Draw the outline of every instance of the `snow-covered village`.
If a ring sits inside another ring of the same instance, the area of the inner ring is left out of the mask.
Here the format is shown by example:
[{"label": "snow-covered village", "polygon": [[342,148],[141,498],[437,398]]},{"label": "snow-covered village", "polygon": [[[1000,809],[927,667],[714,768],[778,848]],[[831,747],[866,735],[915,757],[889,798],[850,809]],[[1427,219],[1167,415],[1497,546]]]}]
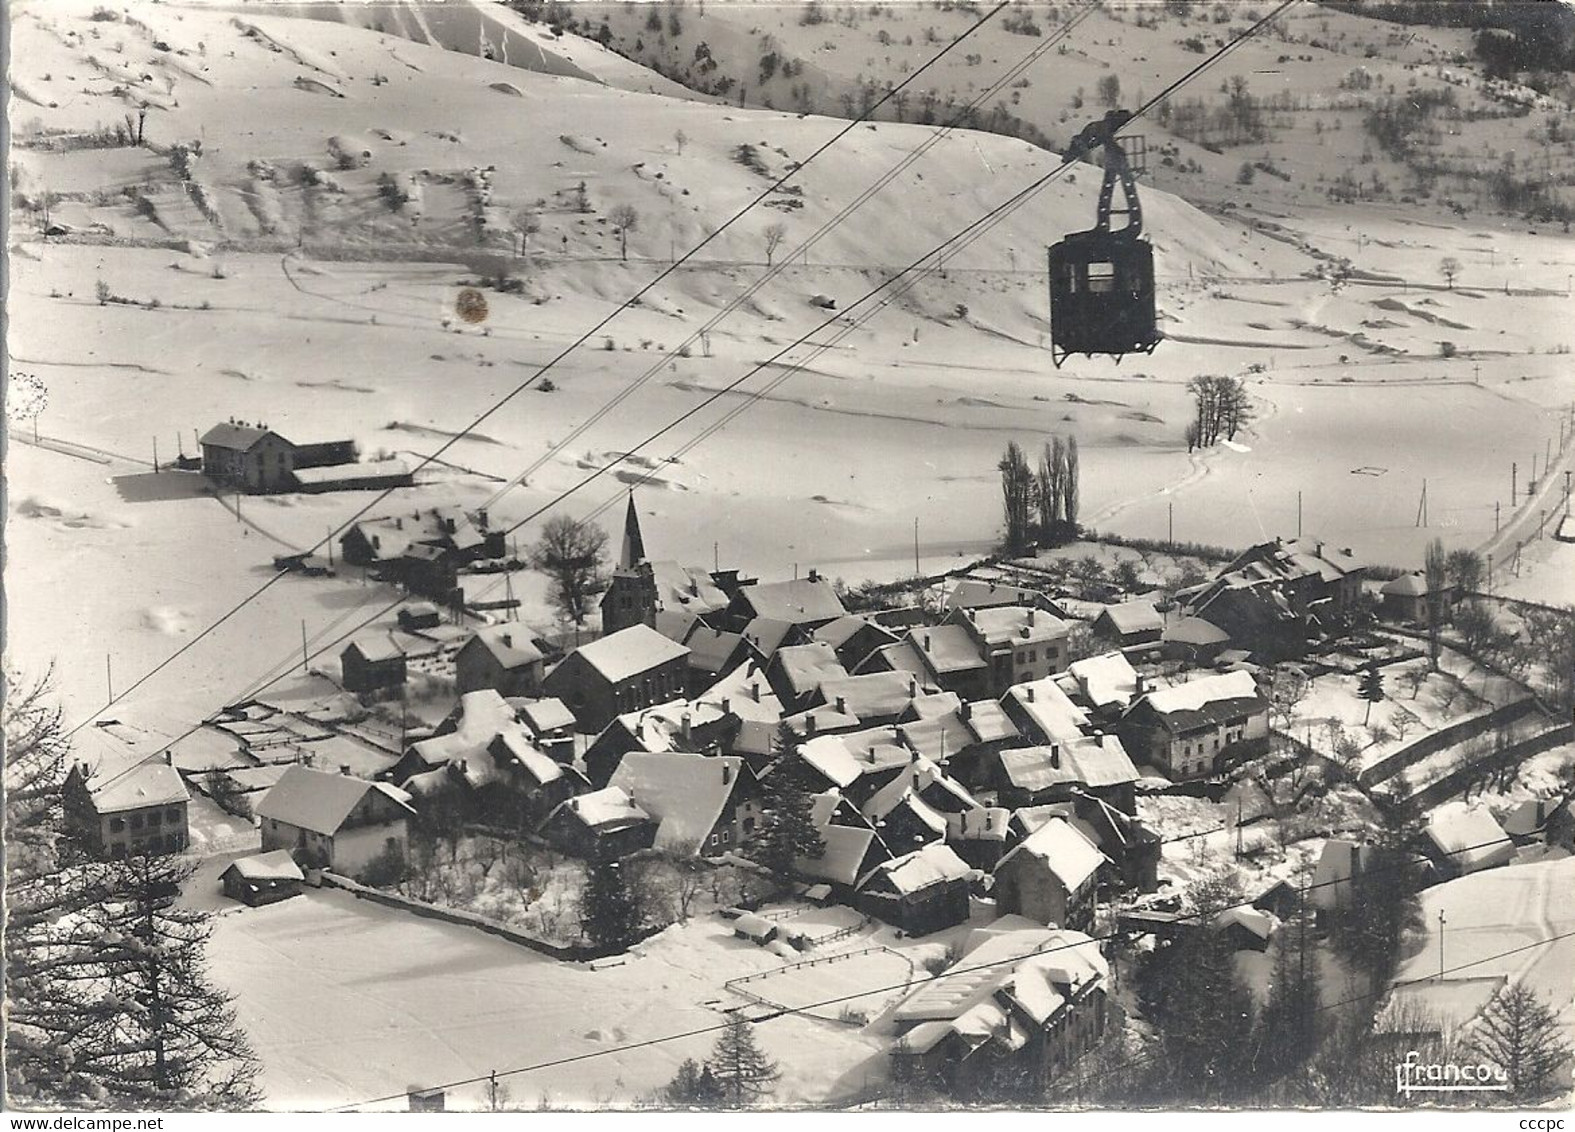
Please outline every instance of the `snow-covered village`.
[{"label": "snow-covered village", "polygon": [[1568,1109],[1575,1044],[1575,236],[1575,6],[1550,0],[594,0],[12,0],[9,31],[5,508],[5,1105],[9,1111],[362,1113],[689,1110]]}]

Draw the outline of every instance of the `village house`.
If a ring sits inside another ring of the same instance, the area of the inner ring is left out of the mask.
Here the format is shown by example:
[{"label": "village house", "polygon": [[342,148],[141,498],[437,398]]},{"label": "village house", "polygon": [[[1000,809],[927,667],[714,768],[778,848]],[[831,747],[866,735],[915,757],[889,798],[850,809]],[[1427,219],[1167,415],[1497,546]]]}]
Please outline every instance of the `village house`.
[{"label": "village house", "polygon": [[688,648],[686,692],[691,696],[697,696],[715,684],[717,680],[748,660],[753,652],[741,634],[712,629],[702,623],[697,623],[682,643]]},{"label": "village house", "polygon": [[[1224,633],[1231,645],[1242,647],[1261,663],[1274,663],[1304,658],[1317,629],[1306,616],[1297,613],[1275,577],[1259,578],[1235,574],[1228,575],[1192,594],[1179,595],[1186,604],[1189,621],[1201,621]],[[1216,655],[1227,646],[1222,644]]]},{"label": "village house", "polygon": [[1094,634],[1125,649],[1160,643],[1166,621],[1150,601],[1134,600],[1106,607],[1091,624]]},{"label": "village house", "polygon": [[[1430,619],[1430,591],[1425,574],[1419,571],[1403,575],[1386,583],[1381,589],[1380,614],[1388,620],[1423,625]],[[1455,587],[1447,584],[1441,590],[1439,600],[1445,613],[1454,605]]]},{"label": "village house", "polygon": [[617,716],[599,733],[586,749],[584,761],[588,777],[598,787],[607,785],[624,756],[630,752],[664,753],[671,752],[718,755],[729,745],[737,726],[737,717],[715,705],[693,704],[680,698]]},{"label": "village house", "polygon": [[1162,656],[1168,660],[1178,660],[1196,667],[1208,667],[1214,664],[1222,652],[1230,646],[1231,639],[1228,633],[1203,617],[1187,616],[1168,624],[1163,637]]},{"label": "village house", "polygon": [[292,473],[295,445],[267,427],[232,421],[212,426],[199,440],[204,475],[220,485],[250,492],[274,492],[291,490],[295,484]]},{"label": "village house", "polygon": [[1121,720],[1117,730],[1133,760],[1158,768],[1174,780],[1212,776],[1232,761],[1268,752],[1269,744],[1268,705],[1259,693],[1253,677],[1243,670],[1207,676],[1165,688],[1142,692]]},{"label": "village house", "polygon": [[894,724],[904,717],[911,703],[920,696],[933,693],[935,688],[903,673],[872,673],[867,675],[835,677],[822,680],[808,700],[809,707],[832,706],[840,713],[853,715],[866,727]]},{"label": "village house", "polygon": [[545,656],[535,642],[533,629],[518,621],[479,628],[459,650],[454,661],[456,687],[460,694],[490,688],[505,697],[532,697],[540,694],[544,677]]},{"label": "village house", "polygon": [[164,760],[140,763],[119,772],[99,775],[80,762],[73,765],[62,785],[62,807],[67,829],[87,852],[99,858],[120,859],[134,855],[175,853],[184,850],[189,842],[188,822],[189,792],[179,773],[169,763],[167,754]]},{"label": "village house", "polygon": [[765,674],[770,686],[788,714],[795,714],[809,706],[816,691],[824,681],[849,676],[831,646],[820,642],[778,648],[765,667]]},{"label": "village house", "polygon": [[957,581],[947,596],[946,611],[990,608],[1008,606],[1035,608],[1059,617],[1065,617],[1057,605],[1043,592],[999,581],[964,578]]},{"label": "village house", "polygon": [[1117,651],[1086,658],[1072,663],[1067,671],[1076,683],[1079,695],[1091,707],[1094,717],[1102,721],[1113,721],[1123,713],[1137,694],[1139,683],[1138,674],[1123,652]]},{"label": "village house", "polygon": [[835,652],[839,660],[850,673],[876,649],[896,642],[900,638],[888,628],[858,615],[847,614],[815,629],[812,635],[813,640],[829,645]]},{"label": "village house", "polygon": [[477,757],[486,751],[495,736],[507,729],[519,726],[515,709],[494,689],[480,689],[463,693],[455,707],[431,734],[408,744],[399,760],[378,777],[408,790],[413,779],[462,760]]},{"label": "village house", "polygon": [[278,850],[238,859],[220,874],[221,886],[226,896],[254,907],[274,903],[300,894],[305,877],[287,849]]},{"label": "village house", "polygon": [[1518,853],[1514,842],[1485,806],[1455,801],[1440,806],[1431,812],[1423,829],[1424,850],[1440,877],[1446,880],[1510,863]]},{"label": "village house", "polygon": [[882,863],[891,860],[891,853],[872,829],[862,824],[845,824],[832,816],[846,802],[834,790],[813,797],[816,826],[825,849],[819,857],[799,857],[794,860],[795,872],[804,879],[829,885],[831,896],[845,903],[854,903],[859,881]]},{"label": "village house", "polygon": [[1277,926],[1274,917],[1267,912],[1251,907],[1236,907],[1222,910],[1211,921],[1211,928],[1225,937],[1228,947],[1233,951],[1245,950],[1259,952],[1267,951],[1273,933]]},{"label": "village house", "polygon": [[738,850],[756,836],[763,814],[759,789],[752,771],[742,759],[732,756],[708,756],[675,752],[632,752],[623,756],[608,786],[621,789],[658,824],[652,846],[662,851],[685,856],[715,857]]},{"label": "village house", "polygon": [[1061,818],[1051,818],[1005,854],[994,869],[993,893],[1001,913],[1019,915],[1046,925],[1088,930],[1092,924],[1099,871],[1108,861],[1098,848],[1071,823]]},{"label": "village house", "polygon": [[1326,603],[1342,614],[1350,609],[1359,598],[1366,567],[1349,548],[1334,548],[1321,539],[1310,537],[1288,541],[1277,539],[1248,548],[1222,569],[1222,576],[1240,572],[1249,575],[1275,578],[1297,612],[1305,614]]},{"label": "village house", "polygon": [[780,650],[787,647],[811,643],[812,639],[808,631],[787,622],[765,617],[758,617],[745,624],[742,635],[751,648],[756,659],[762,664],[769,664]]},{"label": "village house", "polygon": [[562,852],[588,860],[615,860],[652,847],[656,836],[658,824],[620,787],[609,787],[570,798],[554,809],[541,827],[541,832],[550,845]]},{"label": "village house", "polygon": [[1354,898],[1359,877],[1374,866],[1375,850],[1373,846],[1340,838],[1330,838],[1324,844],[1314,870],[1309,890],[1310,901],[1320,924],[1326,924],[1328,916],[1349,906]]},{"label": "village house", "polygon": [[551,696],[518,705],[517,711],[519,719],[527,728],[535,745],[560,763],[572,763],[574,756],[574,737],[576,722],[572,713],[562,701]]},{"label": "village house", "polygon": [[1011,809],[1072,800],[1079,791],[1101,799],[1129,814],[1135,813],[1135,784],[1139,775],[1119,738],[1111,734],[1056,740],[1044,745],[1005,749],[993,756],[995,767],[992,781],[1001,804]]},{"label": "village house", "polygon": [[970,913],[970,895],[974,870],[943,843],[936,842],[877,865],[859,884],[856,903],[860,910],[900,929],[906,934],[915,936],[929,934],[967,921]]},{"label": "village house", "polygon": [[955,623],[911,629],[906,640],[923,663],[923,677],[927,682],[965,699],[980,699],[992,695],[992,683],[989,665],[979,643],[966,627]]},{"label": "village house", "polygon": [[1077,930],[1045,927],[1019,916],[1004,916],[989,926],[969,933],[957,973],[926,981],[891,1013],[900,1038],[892,1056],[905,1062],[904,1076],[916,1082],[941,1089],[957,1101],[999,1102],[1001,1081],[1018,1082],[1023,1096],[1038,1096],[1103,1039],[1108,1023],[1106,988],[1110,972],[1096,942]]},{"label": "village house", "polygon": [[980,609],[956,610],[949,614],[945,623],[963,628],[973,640],[984,661],[988,674],[987,695],[999,697],[1011,686],[1043,678],[1065,670],[1069,661],[1070,624],[1050,613],[1032,607],[998,606]]},{"label": "village house", "polygon": [[279,849],[290,851],[300,865],[321,868],[356,878],[378,859],[390,852],[403,856],[408,852],[409,820],[415,816],[406,793],[386,783],[371,782],[341,774],[332,774],[293,764],[256,806],[264,851]]},{"label": "village house", "polygon": [[440,557],[454,565],[503,557],[507,549],[503,531],[490,529],[487,512],[479,511],[472,516],[459,507],[443,506],[399,514],[365,519],[355,522],[340,539],[342,557],[347,564],[380,569],[389,575],[400,575],[404,568],[404,559],[416,545],[432,547],[444,552]]},{"label": "village house", "polygon": [[1091,728],[1087,711],[1073,702],[1068,694],[1054,679],[1047,677],[1012,686],[999,701],[1006,715],[1027,743],[1042,744],[1079,739]]},{"label": "village house", "polygon": [[1141,819],[1094,794],[1074,789],[1072,824],[1098,847],[1112,865],[1114,880],[1122,887],[1146,894],[1158,890],[1158,867],[1162,854],[1163,842],[1160,834]]},{"label": "village house", "polygon": [[811,570],[807,577],[790,581],[741,585],[734,594],[726,611],[729,627],[744,630],[754,619],[762,617],[784,622],[809,632],[842,616],[847,612],[831,583]]},{"label": "village house", "polygon": [[406,660],[404,652],[387,636],[355,638],[341,653],[341,664],[344,689],[359,696],[364,702],[375,699],[397,697],[406,680]]},{"label": "village house", "polygon": [[442,614],[437,606],[429,602],[422,601],[410,603],[401,607],[397,615],[398,625],[405,631],[415,633],[430,629],[438,628],[442,622]]},{"label": "village house", "polygon": [[766,680],[757,662],[752,661],[733,670],[691,702],[697,708],[714,710],[737,721],[737,726],[723,752],[743,756],[758,775],[778,756],[777,739],[783,712],[782,706]]},{"label": "village house", "polygon": [[661,703],[683,694],[686,682],[688,649],[671,641],[644,624],[629,627],[573,650],[544,677],[543,691],[562,700],[575,715],[582,731],[600,732],[616,715]]},{"label": "village house", "polygon": [[524,830],[533,830],[560,804],[576,794],[590,792],[590,783],[573,765],[561,763],[540,748],[521,725],[500,730],[487,747],[486,754],[492,761],[493,772],[480,781],[470,780],[478,796],[476,810],[482,820],[492,820]]},{"label": "village house", "polygon": [[947,777],[932,761],[914,755],[913,761],[867,799],[860,808],[861,814],[894,854],[903,854],[933,842],[946,840],[953,829],[960,827],[963,814],[978,808],[978,804],[962,785]]}]

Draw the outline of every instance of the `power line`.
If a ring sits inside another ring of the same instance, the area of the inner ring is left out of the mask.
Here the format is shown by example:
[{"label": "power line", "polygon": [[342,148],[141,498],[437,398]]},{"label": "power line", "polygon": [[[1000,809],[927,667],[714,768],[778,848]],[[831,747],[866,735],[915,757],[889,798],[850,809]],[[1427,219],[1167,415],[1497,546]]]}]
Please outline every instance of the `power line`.
[{"label": "power line", "polygon": [[[463,1087],[491,1079],[509,1077],[620,1054],[723,1031],[730,1023],[719,1023],[631,1043],[535,1062],[505,1070],[443,1083],[432,1087],[445,1090]],[[1062,943],[1030,950],[1007,959],[953,968],[934,978],[935,983],[957,976],[977,973],[1020,963],[1031,958],[1126,937],[1127,933],[1118,931],[1098,936],[1087,936],[1074,943]],[[913,985],[911,981],[869,987],[795,1007],[783,1007],[759,1017],[743,1020],[752,1025],[841,1004],[871,995],[908,990]],[[1252,900],[1243,900],[1178,916],[1175,922],[1191,919],[1210,919],[1230,909],[1252,906]],[[333,1107],[325,1111],[339,1111],[401,1099],[407,1094],[401,1092]],[[1355,878],[1347,877],[1315,883],[1297,888],[1304,903],[1308,893],[1321,888],[1356,883]],[[1365,871],[1359,875],[1364,878],[1415,868],[1414,862],[1408,859],[1389,866]],[[1452,856],[1495,845],[1514,843],[1507,836],[1445,852],[1442,856]],[[1573,931],[1513,950],[1518,951],[1575,936]],[[1488,959],[1480,959],[1462,967],[1479,965]]]},{"label": "power line", "polygon": [[[763,204],[801,171],[874,114],[878,109],[926,72],[1008,6],[1009,0],[1001,1],[854,119],[850,121],[797,165],[789,169],[722,223],[607,314],[460,430],[451,435],[433,452],[422,457],[412,474],[422,470],[518,396],[626,311],[638,305],[645,296],[753,209]],[[70,729],[64,737],[68,739],[219,629],[289,573],[288,569],[278,571],[245,597],[106,702]],[[391,495],[395,488],[384,488],[325,536],[312,544],[305,553],[313,553],[337,534],[351,526]]]}]

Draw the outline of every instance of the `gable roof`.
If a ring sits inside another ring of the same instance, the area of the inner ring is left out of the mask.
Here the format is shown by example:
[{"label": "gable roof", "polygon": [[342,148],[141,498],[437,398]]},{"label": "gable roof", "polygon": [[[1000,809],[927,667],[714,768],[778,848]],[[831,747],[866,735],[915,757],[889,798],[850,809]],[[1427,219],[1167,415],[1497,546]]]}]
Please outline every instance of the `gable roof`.
[{"label": "gable roof", "polygon": [[967,614],[968,622],[985,642],[993,648],[1009,644],[1034,644],[1063,637],[1070,633],[1070,623],[1042,610],[1029,606],[1006,605],[974,609]]},{"label": "gable roof", "polygon": [[636,624],[579,647],[573,651],[609,683],[619,683],[673,661],[687,658],[689,650],[643,624]]},{"label": "gable roof", "polygon": [[795,697],[806,696],[827,680],[848,675],[834,650],[822,641],[808,644],[781,648],[776,651],[773,662],[787,684],[789,693]]},{"label": "gable roof", "polygon": [[1116,651],[1072,662],[1068,670],[1076,681],[1082,693],[1097,709],[1115,705],[1126,706],[1137,693],[1138,679],[1136,671],[1123,653]]},{"label": "gable roof", "polygon": [[496,756],[500,751],[505,759],[512,761],[533,778],[539,786],[544,786],[564,777],[564,768],[555,760],[541,751],[520,728],[509,728],[497,736],[488,752]]},{"label": "gable roof", "polygon": [[1506,832],[1485,807],[1458,801],[1439,806],[1430,814],[1424,832],[1441,853],[1446,854],[1462,873],[1467,873],[1506,863],[1515,857],[1517,850]]},{"label": "gable roof", "polygon": [[1141,632],[1155,632],[1162,631],[1164,627],[1164,618],[1150,601],[1134,600],[1106,607],[1101,616],[1109,619],[1118,633],[1125,635]]},{"label": "gable roof", "polygon": [[799,857],[795,859],[795,871],[808,878],[827,881],[852,887],[857,883],[872,848],[885,852],[874,831],[866,827],[827,824],[819,827],[819,832],[825,845],[825,851],[819,858]]},{"label": "gable roof", "polygon": [[385,633],[354,638],[344,651],[348,652],[353,648],[366,661],[370,663],[385,662],[403,658],[404,651]]},{"label": "gable roof", "polygon": [[659,822],[655,847],[686,854],[697,851],[721,819],[744,770],[743,759],[731,756],[709,756],[668,752],[633,752],[626,753],[609,780],[609,787],[621,788],[637,805]]},{"label": "gable roof", "polygon": [[790,622],[757,615],[746,624],[742,635],[755,649],[764,660],[770,660],[783,646],[784,641],[794,634],[796,627]]},{"label": "gable roof", "polygon": [[232,871],[244,879],[253,881],[304,880],[304,874],[294,860],[289,850],[280,849],[238,859],[225,870],[226,874]]},{"label": "gable roof", "polygon": [[817,698],[828,704],[836,704],[839,699],[845,702],[846,710],[865,721],[879,717],[897,718],[917,695],[926,689],[909,673],[885,672],[825,679],[820,683]]},{"label": "gable roof", "polygon": [[376,783],[344,775],[327,773],[296,764],[289,767],[277,783],[271,786],[253,809],[257,815],[327,836],[337,833],[351,812],[370,791],[379,792],[408,813],[414,814],[408,803],[409,794],[383,783]]},{"label": "gable roof", "polygon": [[1150,692],[1139,698],[1132,710],[1145,705],[1156,713],[1167,729],[1181,731],[1246,712],[1253,712],[1267,707],[1250,672],[1237,670],[1207,676]]},{"label": "gable roof", "polygon": [[1021,732],[1000,703],[993,700],[981,700],[964,704],[959,713],[977,742],[982,743],[1000,742],[1021,737]]},{"label": "gable roof", "polygon": [[910,895],[937,885],[970,879],[975,871],[943,842],[934,842],[915,851],[876,866],[858,885],[862,890],[875,886],[885,886],[898,895]]},{"label": "gable roof", "polygon": [[642,808],[620,787],[609,786],[602,789],[571,797],[556,808],[548,821],[565,812],[571,814],[590,830],[597,833],[607,833],[652,820],[650,815]]},{"label": "gable roof", "polygon": [[956,583],[948,596],[946,605],[948,610],[964,608],[983,608],[1005,605],[1035,605],[1043,596],[1035,591],[1003,582],[965,578]]},{"label": "gable roof", "polygon": [[700,567],[682,565],[675,560],[651,561],[659,601],[663,610],[681,610],[696,613],[707,613],[727,608],[730,599],[715,582],[709,572]]},{"label": "gable roof", "polygon": [[684,643],[690,651],[688,662],[691,669],[718,675],[742,657],[746,643],[740,634],[710,629],[702,624],[695,626]]},{"label": "gable roof", "polygon": [[1385,595],[1412,596],[1425,596],[1430,592],[1425,575],[1419,571],[1402,575],[1392,580],[1383,586],[1381,592]]},{"label": "gable roof", "polygon": [[100,815],[162,805],[172,805],[189,801],[190,795],[178,771],[164,762],[156,761],[139,764],[134,769],[106,778],[104,787],[94,789],[90,778],[87,783],[94,808]]},{"label": "gable roof", "polygon": [[999,755],[1002,770],[1013,785],[1032,793],[1062,784],[1077,784],[1095,788],[1114,786],[1137,781],[1139,775],[1119,739],[1111,734],[1094,737],[1082,737],[1048,746],[1032,746],[1002,751]]},{"label": "gable roof", "polygon": [[534,644],[535,631],[523,622],[514,621],[479,628],[472,638],[495,659],[503,669],[512,670],[540,662],[544,659],[542,652]]},{"label": "gable roof", "polygon": [[287,444],[283,437],[267,428],[228,422],[215,425],[202,435],[198,444],[243,452],[247,452],[266,437],[273,436]]},{"label": "gable roof", "polygon": [[1164,639],[1173,642],[1201,646],[1226,643],[1230,639],[1229,634],[1207,619],[1197,616],[1188,616],[1168,626],[1164,633]]},{"label": "gable roof", "polygon": [[741,588],[738,593],[740,601],[754,616],[771,618],[795,625],[833,620],[844,615],[846,610],[831,583],[822,578],[803,579],[770,583],[757,583]]},{"label": "gable roof", "polygon": [[1003,857],[997,866],[998,870],[1018,857],[1032,857],[1049,869],[1069,892],[1075,890],[1093,876],[1107,859],[1090,839],[1064,818],[1053,817],[1041,825]]},{"label": "gable roof", "polygon": [[455,725],[453,730],[410,744],[410,749],[429,767],[437,767],[461,760],[477,760],[499,734],[511,730],[522,730],[516,719],[513,707],[494,689],[481,689],[462,694],[455,714],[450,716]]},{"label": "gable roof", "polygon": [[575,717],[562,700],[555,697],[549,697],[524,704],[519,709],[520,717],[537,736],[549,731],[574,728],[576,722]]},{"label": "gable roof", "polygon": [[1081,736],[1088,723],[1087,713],[1075,704],[1052,676],[1011,686],[1002,700],[1003,704],[1019,711],[1039,734],[1033,737],[1046,741],[1075,739]]},{"label": "gable roof", "polygon": [[985,668],[986,661],[974,639],[962,625],[944,624],[931,627],[911,629],[908,639],[924,659],[930,671],[939,676]]}]

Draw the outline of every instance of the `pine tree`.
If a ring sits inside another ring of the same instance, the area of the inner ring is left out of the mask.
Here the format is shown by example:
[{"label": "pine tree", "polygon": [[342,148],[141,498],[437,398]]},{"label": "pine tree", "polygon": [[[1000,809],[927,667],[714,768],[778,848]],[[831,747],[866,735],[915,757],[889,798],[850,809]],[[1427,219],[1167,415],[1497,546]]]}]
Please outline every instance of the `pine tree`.
[{"label": "pine tree", "polygon": [[1317,1051],[1317,1016],[1319,1008],[1319,992],[1310,909],[1303,900],[1276,933],[1273,945],[1273,966],[1269,997],[1259,1018],[1257,1046],[1257,1068],[1272,1079],[1296,1070],[1309,1061]]},{"label": "pine tree", "polygon": [[1504,1069],[1509,1077],[1516,1100],[1522,1103],[1540,1098],[1548,1092],[1553,1076],[1571,1056],[1571,1047],[1564,1038],[1557,1014],[1524,983],[1515,982],[1499,989],[1465,1037],[1465,1050]]},{"label": "pine tree", "polygon": [[1376,667],[1367,667],[1359,678],[1358,695],[1367,702],[1367,707],[1364,716],[1364,726],[1368,725],[1373,705],[1384,700],[1385,696],[1382,671]]},{"label": "pine tree", "polygon": [[1355,966],[1368,974],[1371,991],[1375,993],[1387,984],[1398,962],[1404,938],[1408,932],[1421,926],[1421,914],[1404,852],[1393,848],[1378,845],[1363,862],[1363,869],[1351,880],[1351,899],[1339,911],[1333,936],[1337,949]]},{"label": "pine tree", "polygon": [[741,1107],[770,1094],[780,1075],[777,1064],[766,1057],[756,1044],[752,1030],[744,1019],[735,1015],[731,1018],[717,1040],[708,1066],[713,1073],[724,1102],[734,1107]]},{"label": "pine tree", "polygon": [[773,773],[772,791],[766,800],[764,814],[759,832],[747,850],[749,857],[768,869],[783,885],[790,882],[795,874],[795,862],[800,858],[818,859],[824,855],[827,847],[814,821],[812,801],[808,793],[791,781],[777,782]]},{"label": "pine tree", "polygon": [[668,1103],[681,1106],[714,1105],[721,1099],[721,1089],[708,1063],[703,1066],[692,1058],[687,1058],[680,1065],[673,1078],[662,1092],[662,1099]]},{"label": "pine tree", "polygon": [[1173,1088],[1195,1099],[1215,1101],[1226,1099],[1240,1086],[1253,1026],[1252,997],[1236,976],[1229,944],[1222,933],[1201,929],[1154,953],[1144,979],[1145,1013],[1155,1021],[1160,1031],[1164,1062],[1172,1078]]},{"label": "pine tree", "polygon": [[99,958],[116,1012],[100,1018],[78,1063],[116,1096],[150,1108],[248,1108],[261,1100],[254,1081],[259,1070],[227,996],[208,979],[203,949],[211,933],[208,913],[177,904],[178,891],[196,869],[194,863],[168,854],[148,854],[112,863],[116,886],[113,898],[83,918],[83,926],[103,941]]},{"label": "pine tree", "polygon": [[592,864],[582,896],[582,921],[585,932],[596,945],[622,949],[635,942],[639,933],[639,918],[638,907],[620,862],[616,860],[603,860]]}]

